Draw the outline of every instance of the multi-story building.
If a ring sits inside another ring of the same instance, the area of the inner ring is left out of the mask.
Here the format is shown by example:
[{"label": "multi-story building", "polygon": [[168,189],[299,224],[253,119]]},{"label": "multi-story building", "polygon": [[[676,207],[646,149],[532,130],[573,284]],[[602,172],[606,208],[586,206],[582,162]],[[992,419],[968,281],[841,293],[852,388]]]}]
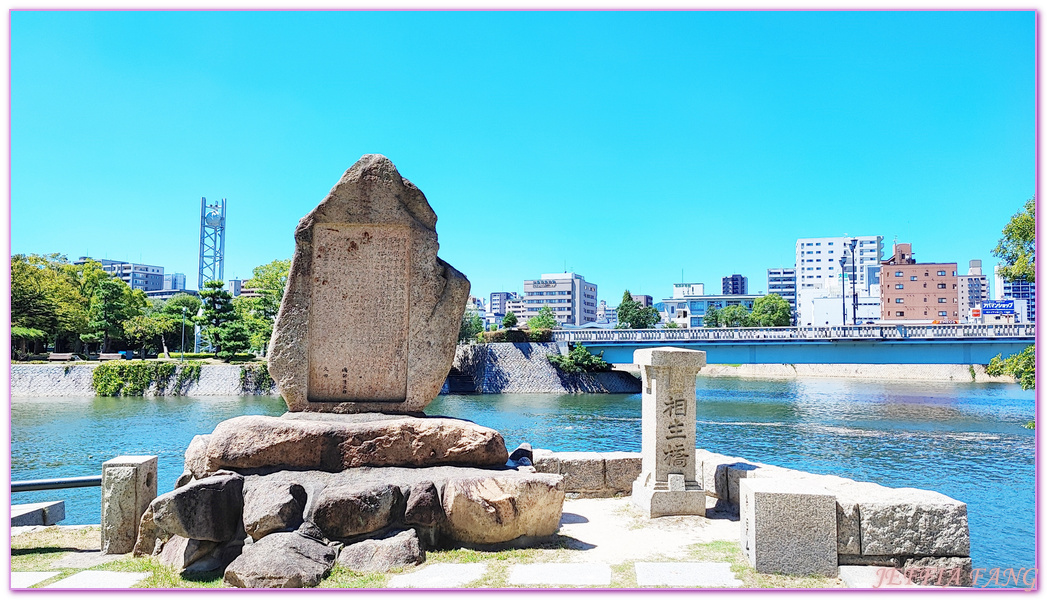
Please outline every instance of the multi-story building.
[{"label": "multi-story building", "polygon": [[995,286],[994,291],[994,299],[998,300],[1013,299],[1020,299],[1027,300],[1028,322],[1035,322],[1035,285],[1029,282],[1023,277],[1017,279],[1012,281],[1008,281],[999,273],[1000,265],[994,266],[994,279]]},{"label": "multi-story building", "polygon": [[734,274],[722,278],[722,293],[725,295],[743,295],[747,294],[747,278],[739,274]]},{"label": "multi-story building", "polygon": [[[596,314],[598,323],[604,323],[617,324],[617,307],[608,307],[605,300],[600,300],[598,305]],[[635,302],[636,296],[632,296]]]},{"label": "multi-story building", "polygon": [[240,296],[243,286],[243,279],[231,279],[226,282],[227,290],[234,298]]},{"label": "multi-story building", "polygon": [[517,298],[506,300],[505,305],[506,314],[512,312],[517,318],[520,325],[524,324],[523,318],[526,308],[523,298],[517,297]]},{"label": "multi-story building", "polygon": [[796,316],[796,269],[787,267],[767,269],[767,291],[768,295],[773,294],[779,295],[789,303],[794,323]]},{"label": "multi-story building", "polygon": [[704,294],[704,283],[681,283],[674,284],[673,297],[665,299],[656,306],[661,314],[663,324],[673,322],[684,328],[697,328],[704,327],[704,317],[709,308],[721,309],[734,305],[740,305],[751,311],[755,302],[761,295],[720,294],[708,295]]},{"label": "multi-story building", "polygon": [[510,300],[518,299],[520,295],[515,292],[504,292],[492,292],[489,296],[488,312],[497,315],[504,316],[507,311],[506,303]]},{"label": "multi-story building", "polygon": [[966,323],[973,321],[972,310],[989,299],[989,291],[988,278],[982,271],[981,260],[970,260],[968,274],[958,276],[958,292],[959,322]]},{"label": "multi-story building", "polygon": [[895,243],[892,257],[882,262],[881,283],[881,319],[888,322],[907,321],[934,321],[957,322],[959,318],[959,302],[957,263],[917,263],[912,256],[911,243]]},{"label": "multi-story building", "polygon": [[106,259],[93,259],[89,257],[81,257],[73,264],[83,264],[89,260],[94,260],[102,265],[103,270],[126,283],[133,289],[139,289],[145,291],[159,291],[164,289],[164,267]]},{"label": "multi-story building", "polygon": [[802,238],[797,240],[795,264],[796,290],[796,312],[797,324],[803,326],[817,326],[859,323],[880,318],[880,267],[883,244],[882,236],[843,236],[819,238]]},{"label": "multi-story building", "polygon": [[653,297],[649,295],[631,294],[630,292],[630,296],[633,301],[639,303],[641,307],[653,307]]},{"label": "multi-story building", "polygon": [[186,275],[182,273],[172,273],[163,275],[163,290],[186,290]]},{"label": "multi-story building", "polygon": [[195,290],[189,290],[183,289],[179,290],[169,289],[160,290],[145,291],[147,298],[151,299],[168,300],[173,297],[180,294],[186,294],[199,297],[199,292]]},{"label": "multi-story building", "polygon": [[550,307],[558,323],[569,325],[580,326],[597,321],[597,285],[586,281],[582,275],[571,273],[542,274],[541,279],[524,281],[523,304],[523,314],[513,312],[523,322],[536,315],[542,307]]}]

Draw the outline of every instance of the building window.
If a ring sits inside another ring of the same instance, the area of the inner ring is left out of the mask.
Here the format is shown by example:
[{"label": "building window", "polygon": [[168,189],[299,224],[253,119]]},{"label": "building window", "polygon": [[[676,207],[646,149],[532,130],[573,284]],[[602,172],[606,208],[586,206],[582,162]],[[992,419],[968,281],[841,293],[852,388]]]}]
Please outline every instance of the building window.
[{"label": "building window", "polygon": [[895,277],[903,277],[903,272],[901,271],[896,271],[895,273]]},{"label": "building window", "polygon": [[944,276],[946,275],[946,271],[942,270],[941,271],[937,271],[937,275],[940,276]]},{"label": "building window", "polygon": [[900,283],[895,285],[895,289],[904,289],[904,284],[903,284]]},{"label": "building window", "polygon": [[945,298],[938,298],[938,303],[946,303],[947,299]]},{"label": "building window", "polygon": [[938,315],[944,317],[948,315],[948,312],[946,311],[940,311],[939,310]]},{"label": "building window", "polygon": [[895,298],[895,303],[900,304],[904,303],[904,302],[903,298],[899,297],[897,298]]},{"label": "building window", "polygon": [[895,314],[895,316],[902,317],[905,315],[904,311],[896,311]]},{"label": "building window", "polygon": [[944,283],[940,283],[937,285],[938,289],[946,289],[946,284]]},{"label": "building window", "polygon": [[914,275],[910,277],[911,282],[912,281],[917,281],[917,276]]}]

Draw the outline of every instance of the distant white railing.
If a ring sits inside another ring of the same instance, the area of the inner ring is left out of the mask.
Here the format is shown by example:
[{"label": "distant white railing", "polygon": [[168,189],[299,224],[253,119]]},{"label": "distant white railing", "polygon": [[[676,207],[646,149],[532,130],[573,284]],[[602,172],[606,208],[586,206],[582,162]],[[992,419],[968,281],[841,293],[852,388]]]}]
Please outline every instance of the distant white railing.
[{"label": "distant white railing", "polygon": [[970,324],[904,325],[896,324],[820,327],[683,328],[669,329],[623,329],[553,330],[553,340],[559,342],[645,342],[738,341],[811,340],[827,339],[831,340],[854,339],[872,340],[909,339],[959,339],[1026,338],[1032,341],[1035,337],[1035,324]]}]

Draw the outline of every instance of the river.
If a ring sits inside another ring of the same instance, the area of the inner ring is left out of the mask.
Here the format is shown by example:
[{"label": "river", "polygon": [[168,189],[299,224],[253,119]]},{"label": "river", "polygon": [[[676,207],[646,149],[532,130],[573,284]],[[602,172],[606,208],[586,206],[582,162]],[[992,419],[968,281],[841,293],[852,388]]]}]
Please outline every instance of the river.
[{"label": "river", "polygon": [[[793,380],[697,379],[697,446],[715,452],[817,473],[833,474],[890,486],[932,489],[967,503],[972,541],[972,556],[977,567],[1035,567],[1035,434],[1021,426],[1035,417],[1035,393],[1007,384],[896,383],[821,379]],[[98,475],[102,462],[119,454],[158,454],[160,493],[171,490],[182,469],[182,455],[193,435],[210,432],[222,420],[246,414],[279,415],[286,410],[281,399],[272,397],[172,398],[13,398],[11,408],[12,480]],[[426,410],[427,414],[466,418],[501,431],[510,450],[522,442],[557,451],[640,451],[640,395],[479,395],[438,397]],[[99,523],[100,495],[98,488],[15,494],[15,503],[65,499],[68,524]]]}]

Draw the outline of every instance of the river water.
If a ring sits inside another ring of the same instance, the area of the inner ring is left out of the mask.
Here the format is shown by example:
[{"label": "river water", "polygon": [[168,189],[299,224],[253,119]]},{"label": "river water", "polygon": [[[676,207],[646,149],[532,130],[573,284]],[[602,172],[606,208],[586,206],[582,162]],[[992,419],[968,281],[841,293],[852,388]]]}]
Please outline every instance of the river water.
[{"label": "river water", "polygon": [[[714,452],[816,473],[833,474],[890,486],[932,489],[967,503],[972,541],[972,556],[977,567],[1035,567],[1035,434],[1021,425],[1035,418],[1034,392],[1003,384],[898,383],[834,380],[760,380],[699,378],[697,393],[697,446]],[[171,490],[182,469],[183,452],[194,435],[209,432],[222,420],[246,414],[279,415],[285,411],[283,401],[275,397],[176,398],[14,398],[11,406],[12,480],[98,475],[103,461],[121,454],[158,454],[160,493]],[[479,395],[438,397],[426,410],[427,414],[466,418],[501,431],[510,450],[522,442],[557,451],[640,451],[640,395]],[[99,523],[100,497],[99,487],[15,494],[17,503],[66,500],[67,517],[63,524]]]}]

